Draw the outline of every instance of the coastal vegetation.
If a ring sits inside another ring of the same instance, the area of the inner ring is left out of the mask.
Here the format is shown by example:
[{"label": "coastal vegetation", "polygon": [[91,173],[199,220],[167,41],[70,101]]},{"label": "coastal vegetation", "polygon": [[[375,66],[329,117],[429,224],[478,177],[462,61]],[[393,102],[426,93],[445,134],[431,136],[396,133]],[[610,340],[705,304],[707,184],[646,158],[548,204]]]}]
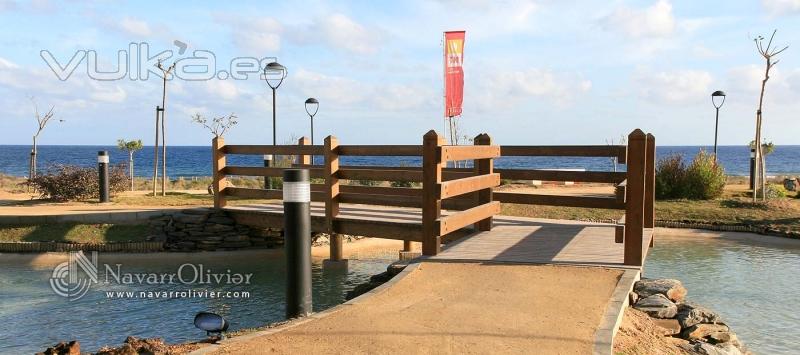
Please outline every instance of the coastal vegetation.
[{"label": "coastal vegetation", "polygon": [[656,182],[655,187],[656,199],[671,199],[682,198],[696,200],[708,200],[720,197],[724,190],[726,179],[723,167],[717,163],[715,157],[701,150],[695,157],[690,165],[686,166],[681,155],[672,155],[659,160],[656,169]]},{"label": "coastal vegetation", "polygon": [[[57,201],[68,201],[83,200],[99,196],[99,179],[96,169],[80,167],[68,165],[51,166],[46,173],[42,175],[38,175],[29,180],[29,184],[35,188],[41,195],[41,197]],[[109,189],[112,194],[126,190],[129,185],[129,179],[125,172],[126,168],[125,165],[114,165],[109,170]]]},{"label": "coastal vegetation", "polygon": [[[788,198],[774,199],[764,202],[754,203],[750,202],[750,193],[746,184],[731,184],[726,187],[719,198],[707,200],[692,200],[683,198],[677,199],[659,200],[655,201],[655,213],[657,220],[744,226],[771,228],[784,231],[800,232],[800,198],[793,198],[797,192],[785,192]],[[617,220],[622,217],[623,211],[552,206],[503,204],[501,214],[528,217],[559,219],[603,221]]]}]

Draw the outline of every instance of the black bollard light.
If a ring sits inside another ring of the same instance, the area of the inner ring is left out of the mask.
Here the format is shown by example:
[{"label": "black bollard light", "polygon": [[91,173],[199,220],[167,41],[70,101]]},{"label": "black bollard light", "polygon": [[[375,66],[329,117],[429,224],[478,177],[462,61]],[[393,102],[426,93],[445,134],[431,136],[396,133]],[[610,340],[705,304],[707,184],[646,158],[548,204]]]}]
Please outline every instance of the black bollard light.
[{"label": "black bollard light", "polygon": [[749,187],[751,190],[754,188],[755,180],[755,162],[756,150],[755,148],[751,148],[750,153],[750,172]]},{"label": "black bollard light", "polygon": [[[273,156],[271,155],[263,155],[264,168],[265,167],[269,168],[272,165],[271,160],[272,162]],[[264,179],[264,188],[267,189],[272,189],[272,185],[270,176],[265,176]]]},{"label": "black bollard light", "polygon": [[105,203],[109,202],[109,176],[108,171],[109,157],[107,151],[98,151],[98,158],[99,186],[99,203]]},{"label": "black bollard light", "polygon": [[308,169],[286,169],[283,174],[284,237],[284,243],[287,263],[286,318],[292,318],[306,316],[312,313],[311,272],[310,186]]}]

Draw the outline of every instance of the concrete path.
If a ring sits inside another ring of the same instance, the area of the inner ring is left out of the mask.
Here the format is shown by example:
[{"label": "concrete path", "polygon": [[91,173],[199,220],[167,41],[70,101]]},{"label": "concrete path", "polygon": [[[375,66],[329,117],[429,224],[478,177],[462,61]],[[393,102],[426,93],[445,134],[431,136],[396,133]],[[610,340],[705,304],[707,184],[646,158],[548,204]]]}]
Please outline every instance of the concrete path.
[{"label": "concrete path", "polygon": [[389,284],[332,310],[278,328],[230,339],[222,344],[201,349],[198,353],[235,354],[383,354],[407,353],[412,354],[485,354],[489,353],[520,354],[590,354],[594,351],[596,331],[602,323],[608,303],[624,271],[614,269],[536,265],[501,265],[497,264],[424,262],[398,276]]}]

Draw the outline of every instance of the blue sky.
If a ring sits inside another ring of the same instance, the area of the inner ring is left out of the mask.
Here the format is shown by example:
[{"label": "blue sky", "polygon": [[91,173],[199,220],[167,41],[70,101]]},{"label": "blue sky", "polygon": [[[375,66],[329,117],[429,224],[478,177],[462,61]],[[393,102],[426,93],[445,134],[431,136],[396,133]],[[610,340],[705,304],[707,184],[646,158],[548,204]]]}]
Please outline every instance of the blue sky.
[{"label": "blue sky", "polygon": [[[3,132],[2,144],[29,144],[36,127],[31,96],[43,111],[55,105],[56,117],[66,121],[53,123],[41,136],[41,144],[112,144],[119,138],[153,140],[154,107],[161,102],[161,80],[153,76],[148,80],[92,80],[87,74],[87,58],[66,81],[60,81],[39,54],[46,49],[63,65],[79,50],[95,50],[100,70],[117,68],[117,51],[126,50],[131,42],[148,42],[152,53],[175,49],[174,39],[188,43],[187,57],[196,49],[214,52],[218,69],[227,68],[234,57],[276,57],[290,72],[278,92],[278,140],[309,134],[308,119],[302,105],[311,95],[321,102],[314,129],[318,140],[331,133],[343,144],[415,144],[428,129],[442,130],[442,30],[466,30],[464,66],[466,85],[462,129],[467,135],[488,132],[501,144],[602,144],[637,127],[655,134],[662,145],[713,144],[714,111],[709,98],[713,90],[725,90],[729,96],[721,112],[720,144],[740,145],[751,140],[764,60],[757,54],[752,38],[778,30],[775,43],[788,46],[767,85],[764,136],[778,144],[800,144],[800,0],[708,1],[599,1],[455,0],[390,2],[344,1],[243,2],[235,4],[219,2],[24,1],[0,0],[0,120]],[[227,136],[228,143],[271,144],[271,97],[266,84],[255,75],[246,80],[168,81],[167,126],[168,141],[175,145],[206,145],[211,136],[190,120],[193,113],[215,116],[235,112],[240,123]]]}]

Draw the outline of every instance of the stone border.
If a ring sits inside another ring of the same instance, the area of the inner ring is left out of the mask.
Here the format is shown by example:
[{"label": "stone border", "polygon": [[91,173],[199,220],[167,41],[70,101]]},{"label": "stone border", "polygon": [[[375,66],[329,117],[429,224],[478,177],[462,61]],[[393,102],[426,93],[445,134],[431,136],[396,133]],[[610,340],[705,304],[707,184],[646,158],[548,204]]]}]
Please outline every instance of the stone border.
[{"label": "stone border", "polygon": [[[741,224],[737,225],[727,224],[720,224],[686,221],[664,220],[655,220],[655,227],[666,228],[694,229],[714,231],[731,232],[742,232],[793,239],[800,239],[800,232],[796,231],[784,231],[763,226],[758,226]],[[605,219],[579,219],[575,221],[596,223],[617,224],[617,220]]]},{"label": "stone border", "polygon": [[142,241],[140,242],[122,242],[100,243],[75,243],[53,242],[0,242],[0,253],[31,253],[54,252],[88,251],[109,252],[139,253],[164,251],[164,243],[155,241]]},{"label": "stone border", "polygon": [[420,268],[421,262],[414,262],[407,265],[404,270],[381,285],[365,293],[342,304],[333,307],[321,312],[315,313],[307,317],[291,319],[285,323],[269,329],[258,331],[252,333],[223,340],[215,344],[211,344],[189,353],[189,355],[204,355],[220,349],[220,345],[232,344],[237,342],[277,333],[288,330],[311,321],[324,318],[346,309],[351,306],[364,302],[370,298],[385,292],[409,274]]},{"label": "stone border", "polygon": [[628,269],[624,271],[617,283],[603,317],[601,324],[596,331],[594,337],[593,354],[598,355],[613,355],[613,340],[619,328],[623,318],[625,310],[629,304],[630,299],[629,294],[633,290],[635,282],[639,280],[641,276],[641,271]]},{"label": "stone border", "polygon": [[73,222],[89,224],[93,224],[106,223],[110,224],[117,223],[146,222],[153,217],[180,212],[181,209],[171,209],[167,210],[135,211],[104,212],[44,215],[0,215],[0,225],[30,225],[49,224]]}]

